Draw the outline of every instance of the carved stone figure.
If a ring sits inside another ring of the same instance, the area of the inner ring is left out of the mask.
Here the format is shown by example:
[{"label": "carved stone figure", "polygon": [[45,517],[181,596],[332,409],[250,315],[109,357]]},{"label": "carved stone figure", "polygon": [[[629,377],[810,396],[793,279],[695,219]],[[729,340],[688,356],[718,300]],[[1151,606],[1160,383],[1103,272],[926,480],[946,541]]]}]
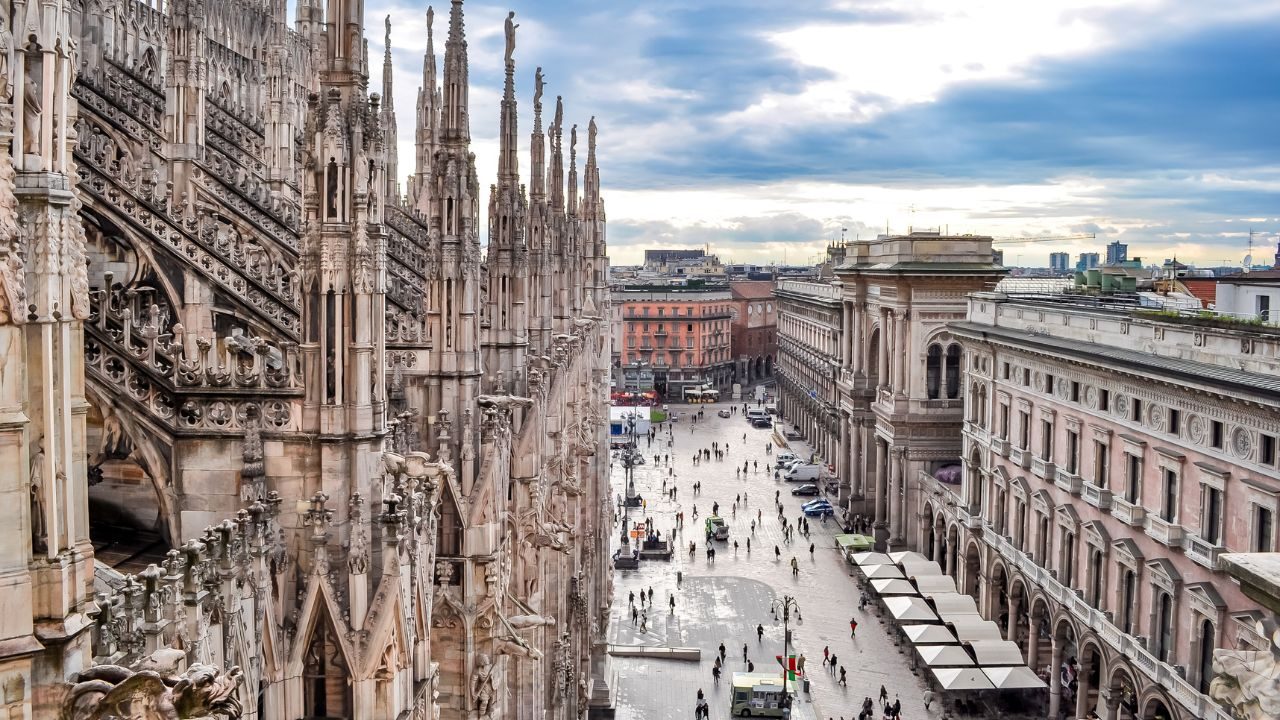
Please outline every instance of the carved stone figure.
[{"label": "carved stone figure", "polygon": [[23,150],[26,155],[39,155],[41,146],[41,117],[43,105],[42,91],[40,82],[35,76],[43,63],[37,58],[27,57],[25,71],[23,101]]},{"label": "carved stone figure", "polygon": [[541,101],[543,96],[545,80],[543,73],[542,68],[538,67],[535,73],[535,91],[533,101],[535,107],[541,109]]},{"label": "carved stone figure", "polygon": [[478,718],[484,719],[492,717],[493,704],[497,691],[493,675],[494,669],[492,662],[487,654],[479,654],[473,675],[471,691],[472,695],[472,705]]},{"label": "carved stone figure", "polygon": [[45,458],[44,440],[42,436],[33,446],[34,450],[29,463],[29,476],[31,527],[32,532],[33,548],[36,552],[44,552],[47,548],[47,538],[45,518],[45,500],[43,486]]},{"label": "carved stone figure", "polygon": [[166,677],[152,670],[135,671],[116,665],[98,665],[78,673],[67,693],[61,720],[199,720],[216,717],[237,720],[243,715],[238,693],[243,674],[238,666],[224,672],[211,666],[196,663],[181,675]]},{"label": "carved stone figure", "polygon": [[515,11],[510,11],[505,22],[505,38],[506,42],[505,55],[505,61],[507,65],[513,64],[513,55],[516,45],[516,35],[515,30],[520,26],[514,23]]},{"label": "carved stone figure", "polygon": [[1269,720],[1280,716],[1280,621],[1272,620],[1257,623],[1256,632],[1270,641],[1270,648],[1260,651],[1220,649],[1214,651],[1212,666],[1214,676],[1209,687],[1209,697],[1232,708],[1232,716],[1244,720]]}]

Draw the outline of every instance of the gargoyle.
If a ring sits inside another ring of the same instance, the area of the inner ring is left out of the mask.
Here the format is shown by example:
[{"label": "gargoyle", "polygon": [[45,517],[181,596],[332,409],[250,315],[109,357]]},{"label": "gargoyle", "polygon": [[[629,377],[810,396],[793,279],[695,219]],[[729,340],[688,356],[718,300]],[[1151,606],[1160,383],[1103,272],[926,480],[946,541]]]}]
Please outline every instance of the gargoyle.
[{"label": "gargoyle", "polygon": [[210,665],[194,664],[183,675],[166,677],[152,670],[136,671],[116,665],[96,665],[77,674],[64,703],[62,720],[193,720],[211,718],[238,719],[243,715],[237,688],[243,678],[238,666],[225,673]]}]

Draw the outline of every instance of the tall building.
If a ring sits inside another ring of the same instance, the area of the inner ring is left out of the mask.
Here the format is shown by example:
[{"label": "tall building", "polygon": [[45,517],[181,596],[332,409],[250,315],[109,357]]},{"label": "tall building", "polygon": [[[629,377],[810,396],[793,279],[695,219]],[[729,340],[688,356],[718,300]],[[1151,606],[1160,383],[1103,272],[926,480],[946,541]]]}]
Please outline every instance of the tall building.
[{"label": "tall building", "polygon": [[776,372],[779,413],[788,428],[798,430],[823,462],[836,464],[840,434],[839,411],[836,373],[845,323],[840,286],[835,282],[817,282],[802,280],[779,280],[776,286],[778,350]]},{"label": "tall building", "polygon": [[[1242,336],[1232,323],[1190,322],[1074,298],[976,293],[969,298],[967,318],[947,328],[962,346],[965,411],[962,454],[918,472],[920,493],[908,512],[923,519],[910,532],[912,545],[942,566],[1021,650],[1032,668],[1049,670],[1049,715],[1188,719],[1236,717],[1208,695],[1219,672],[1238,676],[1229,662],[1218,669],[1215,656],[1271,658],[1274,649],[1261,621],[1269,615],[1220,569],[1224,552],[1276,552],[1280,489],[1278,485],[1277,341],[1265,332]],[[1276,695],[1271,689],[1242,701],[1242,712],[1257,712]]]},{"label": "tall building", "polygon": [[1110,265],[1122,263],[1128,260],[1128,246],[1118,241],[1114,241],[1106,247],[1106,264]]},{"label": "tall building", "polygon": [[0,220],[4,262],[0,264],[0,449],[12,511],[0,552],[7,579],[0,591],[0,667],[10,716],[100,718],[158,706],[235,718],[579,718],[609,699],[602,647],[610,592],[607,546],[610,522],[605,416],[610,355],[605,220],[592,120],[580,184],[576,125],[570,128],[566,176],[563,103],[544,133],[541,74],[535,74],[528,196],[519,176],[514,18],[507,19],[497,178],[490,193],[487,255],[480,244],[480,184],[471,143],[468,56],[462,0],[451,0],[442,64],[438,66],[431,10],[414,128],[415,166],[401,194],[388,21],[380,92],[373,92],[362,2],[299,0],[291,22],[283,0],[14,2],[0,28]]},{"label": "tall building", "polygon": [[744,385],[744,392],[752,385],[772,377],[777,353],[777,335],[778,315],[773,281],[742,280],[731,282],[729,286],[734,306],[733,311],[731,348],[734,360],[733,381]]},{"label": "tall building", "polygon": [[614,290],[613,299],[622,306],[622,320],[620,368],[625,388],[646,390],[650,387],[673,402],[682,402],[686,390],[698,389],[705,385],[722,388],[732,382],[733,362],[731,351],[733,298],[727,286],[710,285],[706,286],[670,286],[636,287]]},{"label": "tall building", "polygon": [[1069,253],[1063,252],[1054,252],[1050,254],[1050,270],[1055,273],[1060,274],[1065,274],[1069,272],[1070,268],[1070,257]]},{"label": "tall building", "polygon": [[1094,269],[1099,267],[1099,253],[1081,253],[1078,258],[1075,268],[1077,272],[1082,272]]}]

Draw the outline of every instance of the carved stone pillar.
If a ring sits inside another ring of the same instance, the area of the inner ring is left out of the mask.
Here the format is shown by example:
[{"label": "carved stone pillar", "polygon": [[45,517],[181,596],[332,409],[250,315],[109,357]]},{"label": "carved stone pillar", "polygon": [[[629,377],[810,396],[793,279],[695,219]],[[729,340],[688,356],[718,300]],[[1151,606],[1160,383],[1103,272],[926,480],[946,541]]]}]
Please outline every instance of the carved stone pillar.
[{"label": "carved stone pillar", "polygon": [[875,542],[874,546],[875,552],[883,552],[887,550],[889,537],[888,526],[888,497],[889,493],[888,476],[889,478],[887,443],[877,437],[876,441],[876,487],[874,533]]},{"label": "carved stone pillar", "polygon": [[889,372],[889,363],[891,340],[890,316],[888,308],[881,306],[880,311],[880,323],[877,360],[877,383],[879,388],[888,387],[890,383]]},{"label": "carved stone pillar", "polygon": [[[1050,689],[1048,718],[1059,718],[1062,691],[1060,667],[1062,663],[1063,649],[1056,635],[1052,642],[1052,650],[1050,672]],[[1011,628],[1013,615],[1011,611]]]}]

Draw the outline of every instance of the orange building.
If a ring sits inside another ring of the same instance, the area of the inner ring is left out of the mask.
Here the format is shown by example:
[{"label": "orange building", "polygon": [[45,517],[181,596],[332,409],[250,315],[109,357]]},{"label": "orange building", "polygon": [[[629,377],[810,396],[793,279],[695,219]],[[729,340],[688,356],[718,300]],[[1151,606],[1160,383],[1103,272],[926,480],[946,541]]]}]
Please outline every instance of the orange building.
[{"label": "orange building", "polygon": [[621,309],[620,365],[623,388],[633,390],[655,389],[665,398],[678,401],[684,398],[684,390],[709,384],[718,389],[731,383],[733,371],[731,348],[733,299],[726,286],[699,286],[695,287],[650,287],[613,289],[612,298]]},{"label": "orange building", "polygon": [[744,393],[749,390],[748,386],[762,381],[772,376],[777,347],[777,321],[776,300],[774,296],[775,284],[772,280],[748,280],[730,282],[730,290],[734,305],[732,328],[732,350],[735,363],[735,373],[733,381],[744,385]]}]

